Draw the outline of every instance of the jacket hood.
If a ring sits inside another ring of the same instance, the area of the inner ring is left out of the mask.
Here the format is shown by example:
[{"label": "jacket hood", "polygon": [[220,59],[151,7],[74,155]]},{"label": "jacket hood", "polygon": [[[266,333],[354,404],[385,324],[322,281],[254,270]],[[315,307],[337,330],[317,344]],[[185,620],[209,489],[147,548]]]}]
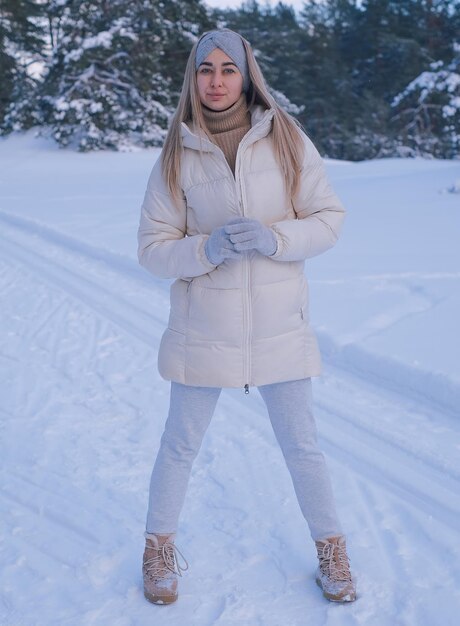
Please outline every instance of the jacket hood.
[{"label": "jacket hood", "polygon": [[[272,120],[275,112],[274,109],[265,109],[259,105],[254,105],[249,108],[251,116],[251,128],[247,135],[251,137],[250,144],[268,135],[272,127]],[[208,138],[200,128],[193,124],[189,125],[182,121],[182,139],[184,147],[206,152],[212,152],[216,150],[216,145],[208,139]]]}]

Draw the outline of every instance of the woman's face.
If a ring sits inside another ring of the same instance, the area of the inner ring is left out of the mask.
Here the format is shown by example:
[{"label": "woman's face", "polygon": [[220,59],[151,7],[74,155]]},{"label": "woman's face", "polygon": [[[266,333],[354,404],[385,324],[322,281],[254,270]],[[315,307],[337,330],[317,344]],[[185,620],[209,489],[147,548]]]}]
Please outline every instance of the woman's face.
[{"label": "woman's face", "polygon": [[206,58],[199,67],[197,71],[197,82],[200,100],[203,105],[215,111],[222,111],[232,106],[239,98],[242,92],[243,84],[243,77],[235,64],[230,57],[218,48],[215,48]]}]

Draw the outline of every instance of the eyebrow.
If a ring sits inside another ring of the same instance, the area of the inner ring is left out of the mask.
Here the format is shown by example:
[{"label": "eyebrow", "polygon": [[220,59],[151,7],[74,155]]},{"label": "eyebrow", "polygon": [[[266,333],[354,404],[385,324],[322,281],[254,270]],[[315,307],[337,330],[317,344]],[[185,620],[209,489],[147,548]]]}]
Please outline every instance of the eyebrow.
[{"label": "eyebrow", "polygon": [[[211,62],[204,61],[200,64],[200,68],[203,65],[211,67],[212,67],[215,65]],[[231,61],[227,62],[224,62],[220,65],[223,66],[228,66],[233,65],[231,66],[237,67],[235,63]]]}]

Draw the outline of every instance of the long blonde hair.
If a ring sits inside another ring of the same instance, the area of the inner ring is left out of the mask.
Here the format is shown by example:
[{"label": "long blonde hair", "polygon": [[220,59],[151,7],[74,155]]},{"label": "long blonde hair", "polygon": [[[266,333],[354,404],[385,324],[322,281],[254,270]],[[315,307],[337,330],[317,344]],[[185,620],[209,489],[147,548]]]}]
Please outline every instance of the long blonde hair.
[{"label": "long blonde hair", "polygon": [[[261,70],[254,56],[251,46],[248,41],[241,37],[246,52],[250,81],[250,86],[247,93],[249,106],[259,104],[266,108],[274,110],[272,133],[275,157],[285,179],[286,190],[291,198],[295,196],[299,187],[301,166],[304,154],[304,144],[300,132],[300,126],[296,120],[277,104],[267,87]],[[168,188],[176,203],[181,200],[180,181],[180,172],[182,147],[181,123],[191,121],[209,136],[203,114],[197,85],[195,64],[196,50],[201,38],[194,45],[190,53],[186,67],[179,103],[171,121],[162,152],[162,172]]]}]

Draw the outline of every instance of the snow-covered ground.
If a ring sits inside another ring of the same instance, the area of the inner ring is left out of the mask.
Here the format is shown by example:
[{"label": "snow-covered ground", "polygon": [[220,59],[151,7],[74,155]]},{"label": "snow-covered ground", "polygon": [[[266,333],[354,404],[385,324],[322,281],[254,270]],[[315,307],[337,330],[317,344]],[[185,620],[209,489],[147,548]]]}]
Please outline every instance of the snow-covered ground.
[{"label": "snow-covered ground", "polygon": [[167,411],[169,386],[156,372],[156,350],[168,316],[168,281],[155,280],[136,264],[136,234],[140,203],[156,152],[76,154],[27,135],[0,140],[0,532],[0,625],[5,626],[95,625],[218,626],[349,626],[454,626],[460,610],[460,339],[460,195],[448,192],[460,178],[458,161],[394,160],[357,163],[328,162],[330,176],[349,213],[341,240],[333,250],[305,264],[310,284],[312,321],[321,340],[325,374],[314,382],[317,420],[322,446],[326,454],[358,584],[359,600],[345,607],[326,602],[314,582],[315,550],[296,501],[290,479],[257,390],[224,390],[194,468],[177,540],[191,567],[181,580],[179,602],[164,608],[145,602],[141,584],[141,562],[148,483]]}]

